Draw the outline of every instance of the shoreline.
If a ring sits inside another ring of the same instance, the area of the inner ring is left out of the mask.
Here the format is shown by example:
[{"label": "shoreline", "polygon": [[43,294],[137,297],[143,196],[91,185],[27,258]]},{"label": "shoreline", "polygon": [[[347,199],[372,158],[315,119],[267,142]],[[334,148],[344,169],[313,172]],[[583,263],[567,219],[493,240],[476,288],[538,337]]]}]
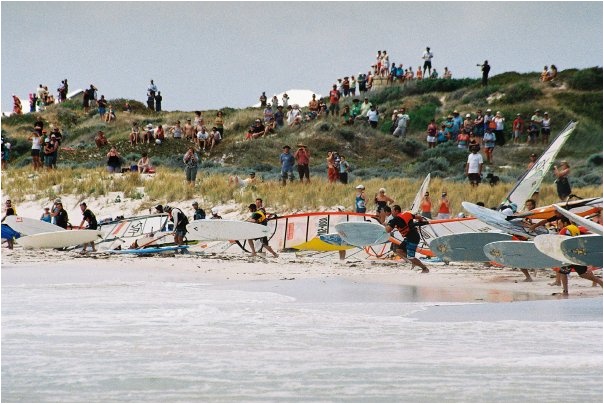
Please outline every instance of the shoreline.
[{"label": "shoreline", "polygon": [[[412,288],[416,291],[412,301],[425,302],[495,302],[499,303],[532,300],[571,299],[601,297],[602,289],[573,273],[569,280],[569,296],[560,295],[561,287],[547,285],[554,280],[554,272],[545,270],[531,271],[533,282],[524,282],[524,275],[518,269],[484,267],[479,263],[427,264],[431,273],[423,274],[404,263],[394,260],[380,260],[351,257],[341,261],[337,257],[337,253],[327,257],[298,256],[294,253],[282,253],[279,258],[251,257],[243,252],[202,254],[199,246],[193,246],[189,249],[192,254],[142,257],[101,254],[81,254],[75,251],[37,250],[27,250],[17,247],[11,251],[3,248],[2,265],[3,285],[16,284],[36,284],[43,282],[62,284],[97,283],[120,281],[207,283],[213,286],[235,286],[254,289],[266,289],[265,285],[279,285],[289,281],[312,283],[348,282],[367,286],[380,285],[387,287]],[[295,289],[288,288],[292,294],[296,294]],[[325,292],[328,297],[330,288],[326,287]]]}]

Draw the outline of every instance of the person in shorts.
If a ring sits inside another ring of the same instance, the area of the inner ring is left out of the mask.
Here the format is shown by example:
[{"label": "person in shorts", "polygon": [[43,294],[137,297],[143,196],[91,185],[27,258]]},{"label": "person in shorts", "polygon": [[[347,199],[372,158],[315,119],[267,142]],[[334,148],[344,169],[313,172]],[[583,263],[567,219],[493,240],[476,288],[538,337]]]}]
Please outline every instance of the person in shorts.
[{"label": "person in shorts", "polygon": [[[420,273],[428,273],[429,269],[415,256],[417,248],[421,240],[421,237],[417,228],[428,223],[426,219],[419,215],[415,215],[408,211],[395,215],[393,219],[388,222],[385,226],[387,233],[397,229],[404,238],[404,242],[399,245],[395,252],[400,256],[410,261],[414,266],[416,265],[423,269]],[[400,207],[395,205],[393,208],[393,212],[396,210],[400,210]]]},{"label": "person in shorts", "polygon": [[465,175],[469,178],[470,184],[474,187],[479,185],[481,181],[481,174],[484,163],[482,156],[478,152],[480,147],[476,146],[471,147],[471,152],[466,163],[465,170]]},{"label": "person in shorts", "polygon": [[[251,214],[250,218],[247,220],[250,222],[260,224],[266,226],[267,224],[267,219],[266,215],[263,210],[258,209],[257,204],[249,204],[248,208]],[[257,254],[254,243],[255,240],[260,240],[263,247],[272,254],[277,259],[278,255],[270,246],[268,242],[268,238],[266,236],[261,238],[248,240],[249,245],[251,250],[251,256],[256,256]]]}]

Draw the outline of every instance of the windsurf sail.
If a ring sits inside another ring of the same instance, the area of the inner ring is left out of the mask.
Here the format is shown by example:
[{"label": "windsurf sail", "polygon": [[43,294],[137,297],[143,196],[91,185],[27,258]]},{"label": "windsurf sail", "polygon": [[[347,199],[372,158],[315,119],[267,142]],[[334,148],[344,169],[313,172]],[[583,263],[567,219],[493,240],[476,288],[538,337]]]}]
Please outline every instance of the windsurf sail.
[{"label": "windsurf sail", "polygon": [[522,209],[526,201],[531,198],[534,193],[540,186],[546,174],[549,172],[556,157],[559,152],[577,126],[577,122],[570,121],[567,125],[557,136],[546,150],[542,154],[538,159],[532,168],[526,171],[506,197],[501,205],[508,205],[512,203],[516,204],[518,209]]},{"label": "windsurf sail", "polygon": [[308,249],[311,247],[320,251],[325,243],[320,241],[320,238],[309,243],[313,239],[317,238],[321,235],[336,233],[335,226],[336,224],[349,221],[371,221],[378,223],[375,215],[350,212],[310,212],[276,217],[268,219],[268,226],[271,231],[269,237],[269,244],[274,250],[297,249],[303,248]]},{"label": "windsurf sail", "polygon": [[142,236],[147,234],[164,230],[168,219],[168,214],[163,213],[161,214],[157,214],[131,217],[116,221],[103,224],[99,226],[99,228],[103,235],[104,241],[111,241],[119,239],[133,238]]},{"label": "windsurf sail", "polygon": [[432,174],[428,173],[423,182],[417,194],[416,195],[412,205],[410,211],[415,214],[420,214],[421,212],[421,201],[426,191],[427,192],[428,191],[430,182],[431,175]]}]

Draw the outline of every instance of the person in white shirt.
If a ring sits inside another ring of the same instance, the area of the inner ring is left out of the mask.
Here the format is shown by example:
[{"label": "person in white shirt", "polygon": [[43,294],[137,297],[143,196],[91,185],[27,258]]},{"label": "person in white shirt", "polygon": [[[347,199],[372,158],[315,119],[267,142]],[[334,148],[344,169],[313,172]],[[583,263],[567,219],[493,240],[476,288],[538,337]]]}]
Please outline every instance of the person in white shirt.
[{"label": "person in white shirt", "polygon": [[409,115],[406,113],[406,108],[402,107],[397,117],[397,124],[393,134],[396,137],[402,137],[403,139],[406,137],[406,133],[408,125],[408,123],[410,119]]},{"label": "person in white shirt", "polygon": [[376,108],[376,107],[372,105],[370,109],[367,113],[368,122],[372,128],[377,128],[377,126],[379,119],[379,113]]},{"label": "person in white shirt", "polygon": [[431,61],[433,57],[433,53],[431,52],[429,47],[427,47],[423,54],[422,59],[424,60],[423,71],[423,77],[427,77],[426,75],[426,71],[427,69],[430,76],[432,68]]},{"label": "person in white shirt", "polygon": [[471,146],[471,153],[468,157],[467,162],[465,166],[465,174],[468,178],[472,186],[475,187],[479,185],[481,181],[481,175],[484,162],[483,161],[482,155],[478,153],[479,147],[475,146]]}]

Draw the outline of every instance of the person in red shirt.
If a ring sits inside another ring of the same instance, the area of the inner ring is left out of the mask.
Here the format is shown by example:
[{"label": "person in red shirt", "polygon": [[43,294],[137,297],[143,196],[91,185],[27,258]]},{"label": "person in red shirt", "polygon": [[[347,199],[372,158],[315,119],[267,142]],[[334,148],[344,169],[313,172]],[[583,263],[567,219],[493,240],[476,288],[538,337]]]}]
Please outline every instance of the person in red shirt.
[{"label": "person in red shirt", "polygon": [[339,115],[339,100],[341,96],[340,91],[337,90],[337,86],[335,83],[332,87],[332,89],[329,93],[329,99],[330,101],[329,110],[333,116]]},{"label": "person in red shirt", "polygon": [[421,213],[422,216],[428,219],[432,219],[432,213],[431,215],[432,206],[432,202],[429,195],[429,192],[426,192],[420,203]]},{"label": "person in red shirt", "polygon": [[520,142],[520,137],[521,135],[524,131],[524,121],[521,116],[522,115],[518,113],[515,120],[514,119],[512,128],[513,132],[513,144],[519,144]]},{"label": "person in red shirt", "polygon": [[437,216],[437,219],[450,219],[451,215],[450,207],[450,203],[447,197],[447,192],[443,191],[441,195],[441,199],[440,201],[439,208]]},{"label": "person in red shirt", "polygon": [[300,180],[302,182],[305,177],[308,184],[310,182],[309,175],[309,167],[310,153],[307,146],[301,144],[296,145],[298,148],[294,155],[297,163],[297,168]]}]

